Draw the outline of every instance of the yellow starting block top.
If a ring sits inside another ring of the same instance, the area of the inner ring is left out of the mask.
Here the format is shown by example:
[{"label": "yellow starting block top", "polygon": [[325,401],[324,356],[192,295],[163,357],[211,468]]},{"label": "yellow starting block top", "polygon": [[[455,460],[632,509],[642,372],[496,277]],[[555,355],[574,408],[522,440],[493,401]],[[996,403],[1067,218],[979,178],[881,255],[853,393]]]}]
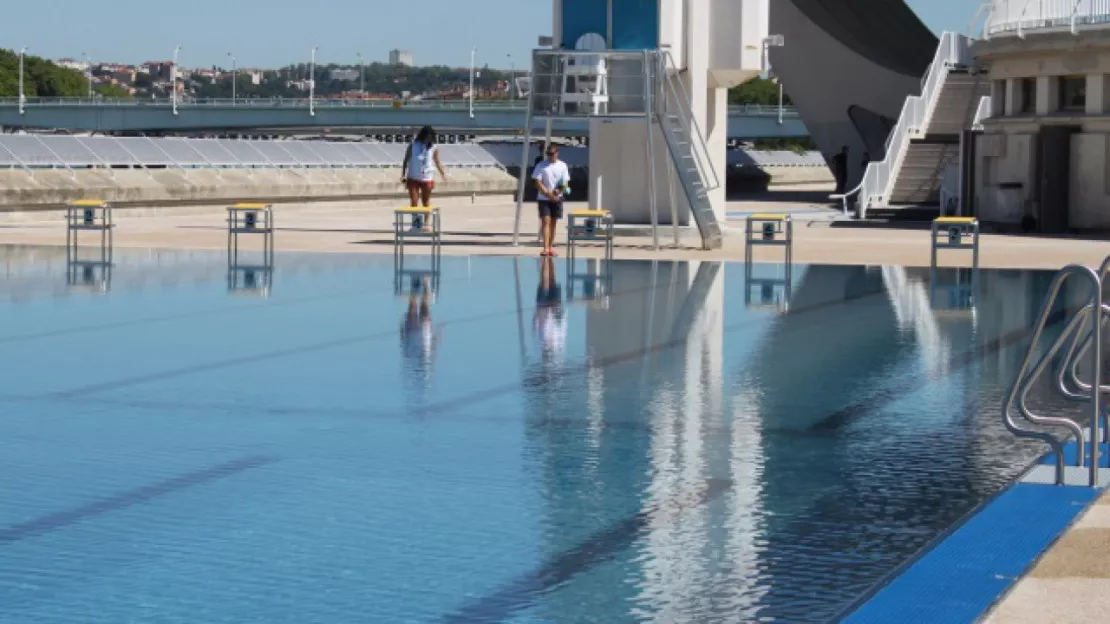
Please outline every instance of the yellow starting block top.
[{"label": "yellow starting block top", "polygon": [[748,216],[748,220],[753,221],[784,221],[788,219],[789,215],[785,213],[756,213]]},{"label": "yellow starting block top", "polygon": [[977,219],[973,217],[939,217],[934,220],[934,223],[942,225],[966,225],[975,223]]},{"label": "yellow starting block top", "polygon": [[430,207],[403,207],[395,210],[395,214],[431,214],[434,208]]},{"label": "yellow starting block top", "polygon": [[77,200],[70,203],[71,206],[78,207],[98,207],[105,206],[107,202],[102,200],[90,199],[86,199],[82,200]]},{"label": "yellow starting block top", "polygon": [[592,218],[600,218],[609,215],[609,211],[602,209],[590,210],[592,209],[579,209],[569,212],[570,216]]},{"label": "yellow starting block top", "polygon": [[271,206],[270,204],[258,203],[238,203],[231,206],[230,208],[235,209],[248,210],[252,209],[259,210],[270,208]]}]

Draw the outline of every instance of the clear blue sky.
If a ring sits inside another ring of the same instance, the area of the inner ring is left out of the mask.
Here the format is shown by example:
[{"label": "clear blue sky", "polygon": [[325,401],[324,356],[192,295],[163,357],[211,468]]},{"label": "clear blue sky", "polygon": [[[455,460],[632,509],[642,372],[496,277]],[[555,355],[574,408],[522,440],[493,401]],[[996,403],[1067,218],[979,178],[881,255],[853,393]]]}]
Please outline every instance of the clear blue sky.
[{"label": "clear blue sky", "polygon": [[[51,58],[74,57],[87,53],[95,60],[134,63],[171,58],[175,43],[183,46],[180,62],[186,66],[231,66],[226,54],[233,51],[241,67],[271,67],[308,60],[312,46],[319,46],[318,63],[355,63],[359,51],[367,61],[386,61],[390,48],[410,49],[416,64],[468,65],[471,46],[478,48],[478,64],[508,68],[511,53],[517,67],[522,67],[539,34],[550,34],[551,0],[322,0],[315,2],[284,0],[188,0],[151,3],[147,0],[109,0],[101,3],[84,0],[6,0],[0,20],[0,47],[17,48],[27,44],[34,54]],[[981,0],[907,0],[933,31],[952,30],[964,33]]]}]

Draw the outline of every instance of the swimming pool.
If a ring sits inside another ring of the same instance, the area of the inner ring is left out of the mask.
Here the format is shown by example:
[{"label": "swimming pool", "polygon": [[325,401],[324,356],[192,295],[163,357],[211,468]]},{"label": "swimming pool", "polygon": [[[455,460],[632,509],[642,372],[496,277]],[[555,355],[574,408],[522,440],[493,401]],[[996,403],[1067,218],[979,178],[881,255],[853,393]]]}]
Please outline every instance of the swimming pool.
[{"label": "swimming pool", "polygon": [[[609,269],[579,259],[571,275],[563,258],[444,257],[438,275],[396,274],[390,256],[278,254],[270,282],[264,269],[230,272],[223,252],[117,251],[109,280],[93,267],[68,271],[63,249],[0,248],[0,360],[5,380],[0,401],[0,621],[24,622],[446,622],[827,621],[1020,472],[1044,449],[1016,441],[1000,424],[1001,393],[1012,378],[1050,273],[984,270],[972,308],[948,271],[931,291],[927,271],[885,267],[794,266],[787,291],[782,266],[709,263],[616,261]],[[429,267],[427,256],[409,256],[406,271]]]}]

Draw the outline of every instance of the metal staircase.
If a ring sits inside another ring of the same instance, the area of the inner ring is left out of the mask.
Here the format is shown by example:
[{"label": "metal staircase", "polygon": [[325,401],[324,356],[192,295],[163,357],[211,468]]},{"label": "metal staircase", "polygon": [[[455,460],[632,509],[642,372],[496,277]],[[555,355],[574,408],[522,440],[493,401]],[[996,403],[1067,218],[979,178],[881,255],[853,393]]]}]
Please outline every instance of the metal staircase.
[{"label": "metal staircase", "polygon": [[966,36],[946,31],[942,36],[934,59],[922,81],[921,94],[907,97],[897,124],[888,137],[884,160],[869,163],[859,186],[844,195],[845,205],[851,196],[858,194],[860,218],[866,218],[867,209],[901,205],[930,204],[938,202],[945,171],[951,163],[959,158],[959,136],[972,122],[981,99],[990,89],[985,74],[971,67],[970,41]]},{"label": "metal staircase", "polygon": [[664,50],[660,52],[657,76],[660,88],[657,92],[656,120],[662,132],[677,173],[678,179],[689,204],[692,216],[699,231],[704,249],[719,249],[722,244],[721,228],[710,202],[708,192],[720,187],[720,180],[708,154],[708,147],[690,109],[691,101],[680,78],[670,53]]}]

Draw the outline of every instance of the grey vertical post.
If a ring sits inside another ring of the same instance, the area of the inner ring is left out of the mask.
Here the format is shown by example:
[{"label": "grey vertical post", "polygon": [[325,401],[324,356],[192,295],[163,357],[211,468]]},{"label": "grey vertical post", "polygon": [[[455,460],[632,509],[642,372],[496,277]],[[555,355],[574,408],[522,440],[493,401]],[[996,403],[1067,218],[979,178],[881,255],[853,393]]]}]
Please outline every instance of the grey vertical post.
[{"label": "grey vertical post", "polygon": [[648,168],[649,206],[650,210],[653,242],[653,249],[660,250],[659,242],[655,168],[653,137],[653,100],[654,73],[649,50],[645,51],[643,59],[645,109],[647,158]]}]

